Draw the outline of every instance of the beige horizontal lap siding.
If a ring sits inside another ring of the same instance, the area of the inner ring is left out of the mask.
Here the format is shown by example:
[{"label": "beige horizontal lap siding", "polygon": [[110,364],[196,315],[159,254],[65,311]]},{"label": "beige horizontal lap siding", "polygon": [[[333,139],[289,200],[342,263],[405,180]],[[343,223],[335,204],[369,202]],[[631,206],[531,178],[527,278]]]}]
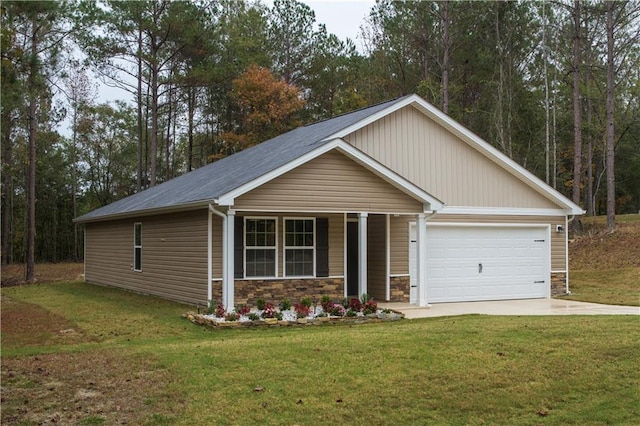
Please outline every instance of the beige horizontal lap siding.
[{"label": "beige horizontal lap siding", "polygon": [[[284,251],[284,218],[302,218],[306,217],[315,218],[328,218],[329,255],[329,276],[336,277],[342,277],[344,274],[344,214],[328,214],[324,213],[312,214],[304,212],[302,213],[274,213],[270,212],[266,213],[248,212],[237,211],[238,217],[273,217],[277,219],[277,227],[278,263],[277,267],[278,271],[278,277],[284,277],[283,253]],[[214,260],[215,258],[215,245],[214,247]]]},{"label": "beige horizontal lap siding", "polygon": [[411,106],[407,106],[345,137],[346,141],[441,200],[451,206],[530,208],[557,208],[558,206],[438,124]]},{"label": "beige horizontal lap siding", "polygon": [[[565,218],[561,216],[489,216],[467,215],[450,215],[438,214],[428,219],[428,223],[449,223],[472,224],[519,224],[551,226],[551,270],[556,271],[566,271],[566,259],[565,232],[560,233],[556,232],[556,225],[564,225]],[[409,222],[416,222],[415,216],[391,217],[391,274],[409,274],[408,252],[409,238]]]},{"label": "beige horizontal lap siding", "polygon": [[222,279],[223,273],[223,235],[222,236],[223,231],[222,218],[212,213],[212,279]]},{"label": "beige horizontal lap siding", "polygon": [[[85,265],[87,282],[118,287],[179,301],[194,303],[206,300],[207,294],[207,210],[143,217],[127,220],[90,223],[86,224],[86,248]],[[142,272],[133,272],[133,243],[134,223],[142,223]]]},{"label": "beige horizontal lap siding", "polygon": [[269,210],[274,209],[304,211],[387,212],[393,213],[420,212],[424,209],[422,204],[339,152],[331,151],[294,169],[237,198],[234,203],[234,209]]}]

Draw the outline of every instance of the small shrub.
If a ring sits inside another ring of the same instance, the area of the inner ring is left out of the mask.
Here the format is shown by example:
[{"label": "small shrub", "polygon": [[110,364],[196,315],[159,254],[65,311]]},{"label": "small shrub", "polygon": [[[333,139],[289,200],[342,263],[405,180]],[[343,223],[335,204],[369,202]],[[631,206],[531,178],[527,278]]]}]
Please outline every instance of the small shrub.
[{"label": "small shrub", "polygon": [[284,299],[281,301],[280,308],[283,312],[284,311],[290,310],[292,305],[291,306],[291,301],[288,299]]},{"label": "small shrub", "polygon": [[345,315],[346,309],[340,304],[336,303],[332,305],[328,311],[328,314],[333,316],[337,316],[341,317]]},{"label": "small shrub", "polygon": [[365,304],[363,310],[364,315],[369,314],[376,313],[377,311],[377,303],[373,299],[369,299]]},{"label": "small shrub", "polygon": [[215,316],[218,318],[224,318],[226,314],[226,311],[224,305],[220,304],[216,307],[215,312]]},{"label": "small shrub", "polygon": [[300,304],[302,305],[310,308],[312,304],[312,299],[308,297],[305,297],[301,299]]},{"label": "small shrub", "polygon": [[264,310],[266,305],[266,302],[264,298],[258,298],[256,301],[256,306],[258,310]]},{"label": "small shrub", "polygon": [[236,312],[237,313],[242,316],[247,316],[250,312],[250,308],[246,305],[242,305],[235,308]]},{"label": "small shrub", "polygon": [[359,312],[352,309],[350,309],[346,312],[346,316],[349,317],[356,317],[358,313]]},{"label": "small shrub", "polygon": [[236,321],[239,319],[239,315],[237,313],[233,312],[231,313],[227,313],[224,318],[225,318],[226,321],[230,321],[231,322]]},{"label": "small shrub", "polygon": [[355,312],[359,312],[362,310],[363,306],[361,302],[358,298],[352,298],[349,303],[349,309],[355,311]]},{"label": "small shrub", "polygon": [[278,311],[277,311],[275,315],[276,319],[280,321],[281,320],[283,319],[283,315],[282,312]]},{"label": "small shrub", "polygon": [[216,308],[216,306],[213,300],[209,299],[207,302],[207,306],[206,313],[209,314],[215,314]]},{"label": "small shrub", "polygon": [[307,317],[310,313],[311,312],[311,308],[302,304],[303,303],[299,303],[294,306],[297,318],[303,318]]},{"label": "small shrub", "polygon": [[262,314],[262,318],[276,318],[278,313],[275,308],[273,304],[269,303],[267,303],[264,307]]},{"label": "small shrub", "polygon": [[320,303],[322,307],[324,312],[327,312],[334,303],[332,299],[328,295],[324,295],[323,297],[322,295],[321,301]]},{"label": "small shrub", "polygon": [[368,301],[373,299],[371,296],[365,293],[364,293],[360,296],[360,300],[362,304],[362,305],[366,305],[366,304]]},{"label": "small shrub", "polygon": [[258,313],[252,312],[248,314],[248,319],[252,321],[258,321],[260,318],[261,317],[257,314]]},{"label": "small shrub", "polygon": [[349,308],[349,299],[345,297],[345,298],[342,299],[342,303],[341,303],[344,308],[347,309]]},{"label": "small shrub", "polygon": [[387,314],[388,314],[392,313],[391,309],[386,308],[382,310],[382,313]]}]

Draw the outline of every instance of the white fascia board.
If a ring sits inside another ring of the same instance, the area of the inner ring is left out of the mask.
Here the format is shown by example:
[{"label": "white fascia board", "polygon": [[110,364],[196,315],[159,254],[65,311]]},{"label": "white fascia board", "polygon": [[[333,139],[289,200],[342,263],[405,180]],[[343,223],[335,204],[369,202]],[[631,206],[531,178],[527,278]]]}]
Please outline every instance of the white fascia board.
[{"label": "white fascia board", "polygon": [[561,209],[531,208],[511,208],[489,207],[475,207],[445,206],[438,214],[467,215],[502,216],[566,216],[573,213],[567,210]]},{"label": "white fascia board", "polygon": [[359,164],[383,179],[389,182],[404,192],[428,205],[431,210],[438,210],[443,207],[443,203],[437,199],[368,156],[341,139],[335,139],[323,144],[316,149],[252,181],[247,183],[224,195],[215,200],[218,205],[225,206],[229,206],[233,205],[236,198],[270,181],[275,178],[304,164],[330,151],[335,149],[342,153]]},{"label": "white fascia board", "polygon": [[420,97],[414,94],[405,98],[345,129],[332,135],[326,139],[342,138],[408,105],[414,105],[422,112],[451,131],[476,149],[496,162],[507,171],[512,173],[541,194],[562,206],[573,215],[580,215],[586,213],[583,209],[551,187],[516,162],[462,125]]},{"label": "white fascia board", "polygon": [[120,212],[116,213],[97,216],[84,219],[78,218],[72,220],[73,223],[88,223],[123,219],[134,218],[159,214],[164,214],[187,211],[194,210],[201,208],[205,208],[216,200],[202,200],[189,203],[171,206],[145,209],[141,210],[129,211]]}]

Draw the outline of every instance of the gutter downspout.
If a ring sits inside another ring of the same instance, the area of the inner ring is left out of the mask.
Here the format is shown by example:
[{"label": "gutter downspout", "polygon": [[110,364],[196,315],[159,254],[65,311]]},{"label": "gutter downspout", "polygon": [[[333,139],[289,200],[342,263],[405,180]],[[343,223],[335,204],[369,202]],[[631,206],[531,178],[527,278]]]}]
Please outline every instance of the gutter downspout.
[{"label": "gutter downspout", "polygon": [[223,213],[215,209],[212,204],[209,204],[208,239],[208,300],[212,300],[212,226],[212,213],[222,218],[222,223],[223,227],[222,234],[222,277],[223,283],[226,283],[228,278],[228,269],[226,259],[227,255],[226,250],[227,252],[227,216]]}]

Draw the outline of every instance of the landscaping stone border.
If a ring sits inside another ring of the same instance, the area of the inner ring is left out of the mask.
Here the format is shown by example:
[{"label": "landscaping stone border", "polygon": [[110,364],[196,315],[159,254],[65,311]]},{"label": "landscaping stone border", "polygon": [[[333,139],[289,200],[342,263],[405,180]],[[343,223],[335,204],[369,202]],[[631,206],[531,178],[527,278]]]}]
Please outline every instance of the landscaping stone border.
[{"label": "landscaping stone border", "polygon": [[182,317],[198,325],[207,326],[216,330],[225,329],[255,328],[262,327],[295,327],[333,325],[349,325],[375,323],[397,321],[405,318],[405,315],[395,310],[390,313],[380,313],[354,317],[328,317],[302,318],[295,321],[281,320],[270,318],[253,321],[217,321],[204,315],[193,312],[186,312]]}]

